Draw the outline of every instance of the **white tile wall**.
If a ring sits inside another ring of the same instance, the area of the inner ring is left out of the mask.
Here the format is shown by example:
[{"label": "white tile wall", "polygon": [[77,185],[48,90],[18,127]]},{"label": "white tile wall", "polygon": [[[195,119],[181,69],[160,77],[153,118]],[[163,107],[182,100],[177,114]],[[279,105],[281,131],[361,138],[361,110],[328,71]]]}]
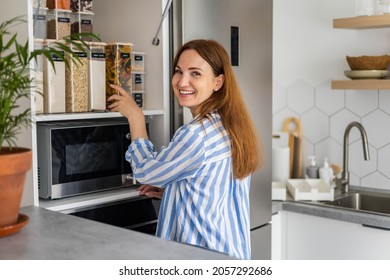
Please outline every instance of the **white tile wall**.
[{"label": "white tile wall", "polygon": [[350,170],[350,184],[390,190],[390,90],[331,90],[331,79],[347,79],[343,72],[349,68],[345,59],[345,55],[375,55],[390,54],[390,28],[363,30],[353,30],[333,29],[332,19],[354,16],[354,0],[274,0],[273,105],[273,127],[275,131],[281,130],[283,121],[289,117],[296,116],[301,120],[303,129],[303,168],[309,164],[307,156],[315,154],[318,165],[322,165],[324,158],[342,167],[343,147],[343,138],[345,129],[350,122],[355,121],[362,123],[367,132],[371,159],[364,162],[361,135],[356,128],[352,129],[350,135],[349,172]]}]

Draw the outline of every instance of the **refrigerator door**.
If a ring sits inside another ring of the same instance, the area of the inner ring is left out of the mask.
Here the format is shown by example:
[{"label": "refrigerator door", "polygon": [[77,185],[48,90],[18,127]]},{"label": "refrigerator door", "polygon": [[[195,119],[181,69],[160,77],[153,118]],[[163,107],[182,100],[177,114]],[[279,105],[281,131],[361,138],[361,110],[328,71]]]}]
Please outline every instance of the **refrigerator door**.
[{"label": "refrigerator door", "polygon": [[[235,73],[243,93],[245,101],[255,123],[257,129],[261,136],[264,153],[264,166],[253,175],[251,187],[251,228],[255,229],[266,224],[271,220],[272,156],[272,21],[272,1],[266,0],[174,0],[173,5],[173,53],[183,43],[190,40],[199,38],[216,40],[223,44],[231,57]],[[184,109],[183,114],[177,113],[175,117],[184,118],[184,123],[190,119],[188,110]]]}]

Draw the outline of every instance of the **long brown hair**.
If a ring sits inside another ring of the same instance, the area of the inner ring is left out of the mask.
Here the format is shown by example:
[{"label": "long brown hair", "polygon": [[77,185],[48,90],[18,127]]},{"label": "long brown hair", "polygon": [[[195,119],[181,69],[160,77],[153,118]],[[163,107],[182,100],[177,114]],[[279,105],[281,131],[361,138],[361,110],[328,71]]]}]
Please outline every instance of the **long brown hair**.
[{"label": "long brown hair", "polygon": [[254,125],[250,117],[242,97],[241,91],[239,87],[230,63],[229,57],[225,49],[217,42],[213,40],[193,40],[186,43],[179,49],[175,57],[173,67],[176,67],[181,54],[186,50],[195,50],[212,68],[215,76],[223,74],[225,78],[222,86],[219,90],[215,92],[197,108],[200,120],[207,118],[209,113],[217,110],[221,117],[223,124],[229,135],[231,140],[232,146],[233,173],[235,178],[242,179],[254,172],[262,163],[263,159],[260,140],[258,136]]}]

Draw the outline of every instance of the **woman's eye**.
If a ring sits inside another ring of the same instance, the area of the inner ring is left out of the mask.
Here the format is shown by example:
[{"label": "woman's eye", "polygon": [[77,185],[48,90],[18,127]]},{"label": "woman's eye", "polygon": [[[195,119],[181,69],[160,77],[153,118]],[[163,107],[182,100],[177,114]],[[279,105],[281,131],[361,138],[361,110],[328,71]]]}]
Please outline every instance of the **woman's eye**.
[{"label": "woman's eye", "polygon": [[190,74],[193,76],[200,76],[200,73],[195,71]]},{"label": "woman's eye", "polygon": [[177,69],[174,71],[174,74],[178,74],[178,75],[182,74],[181,70]]}]

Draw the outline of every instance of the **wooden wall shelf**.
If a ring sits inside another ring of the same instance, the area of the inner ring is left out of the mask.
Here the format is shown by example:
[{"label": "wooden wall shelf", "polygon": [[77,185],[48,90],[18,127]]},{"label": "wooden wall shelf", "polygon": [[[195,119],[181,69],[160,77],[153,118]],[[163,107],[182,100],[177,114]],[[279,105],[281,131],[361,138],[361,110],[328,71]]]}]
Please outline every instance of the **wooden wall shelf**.
[{"label": "wooden wall shelf", "polygon": [[346,18],[333,19],[333,28],[348,29],[360,29],[381,28],[385,28],[390,27],[390,14],[385,14],[387,15],[369,16],[361,16]]},{"label": "wooden wall shelf", "polygon": [[331,85],[332,89],[344,89],[363,90],[379,90],[390,89],[390,79],[385,79],[381,80],[375,79],[362,79],[360,80],[336,80],[332,81]]}]

